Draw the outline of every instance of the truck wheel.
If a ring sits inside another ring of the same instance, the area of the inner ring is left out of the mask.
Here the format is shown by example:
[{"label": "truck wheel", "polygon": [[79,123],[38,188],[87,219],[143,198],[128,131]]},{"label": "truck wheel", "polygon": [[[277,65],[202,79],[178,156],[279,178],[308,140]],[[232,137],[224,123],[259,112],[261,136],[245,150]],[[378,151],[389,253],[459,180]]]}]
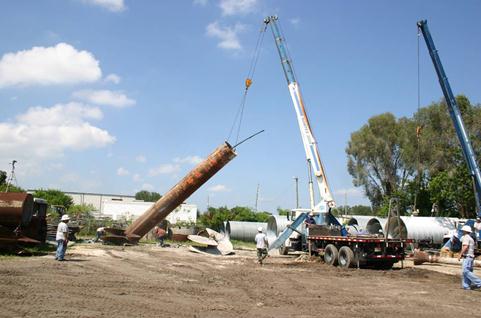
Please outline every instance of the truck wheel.
[{"label": "truck wheel", "polygon": [[335,266],[337,265],[338,257],[339,252],[336,246],[332,244],[328,244],[325,248],[324,253],[324,260],[326,264]]},{"label": "truck wheel", "polygon": [[282,255],[288,255],[289,247],[285,246],[281,246],[279,249],[279,254]]},{"label": "truck wheel", "polygon": [[339,258],[338,264],[339,262],[339,267],[344,268],[348,268],[354,265],[354,254],[351,248],[347,246],[340,247],[338,259]]}]

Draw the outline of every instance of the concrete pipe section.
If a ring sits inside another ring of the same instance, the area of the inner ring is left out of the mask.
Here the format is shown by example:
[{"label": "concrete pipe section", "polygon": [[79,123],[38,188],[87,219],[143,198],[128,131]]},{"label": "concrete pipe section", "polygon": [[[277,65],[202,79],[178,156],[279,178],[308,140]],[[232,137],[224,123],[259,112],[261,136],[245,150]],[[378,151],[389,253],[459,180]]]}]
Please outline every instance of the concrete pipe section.
[{"label": "concrete pipe section", "polygon": [[269,244],[271,244],[276,240],[280,233],[284,231],[284,230],[290,223],[286,216],[273,215],[268,218],[267,223],[267,231],[266,233]]},{"label": "concrete pipe section", "polygon": [[266,233],[267,227],[267,223],[261,222],[253,222],[231,221],[227,221],[226,226],[226,233],[231,240],[238,240],[250,242],[255,242],[255,237],[258,232],[258,227],[262,227],[264,233]]},{"label": "concrete pipe section", "polygon": [[403,238],[412,239],[416,242],[423,241],[429,241],[434,244],[443,244],[443,239],[445,235],[456,229],[456,222],[452,219],[444,217],[408,217],[402,216],[398,222],[397,217],[391,217],[386,223],[385,228],[389,230],[387,234],[389,238]]}]

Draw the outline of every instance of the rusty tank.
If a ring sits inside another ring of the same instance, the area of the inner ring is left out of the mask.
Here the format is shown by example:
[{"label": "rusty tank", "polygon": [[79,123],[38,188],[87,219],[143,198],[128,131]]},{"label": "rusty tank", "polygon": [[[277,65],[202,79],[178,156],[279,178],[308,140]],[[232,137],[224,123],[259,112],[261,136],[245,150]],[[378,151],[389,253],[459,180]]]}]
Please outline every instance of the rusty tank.
[{"label": "rusty tank", "polygon": [[228,143],[226,142],[217,148],[202,162],[201,162],[163,196],[150,208],[130,225],[125,231],[126,238],[131,242],[136,242],[150,231],[156,225],[166,218],[169,213],[182,203],[192,194],[236,156],[235,149]]},{"label": "rusty tank", "polygon": [[26,226],[30,223],[33,215],[33,210],[34,200],[32,195],[27,193],[17,193],[9,192],[7,193],[0,193],[0,221],[1,225],[9,227]]}]

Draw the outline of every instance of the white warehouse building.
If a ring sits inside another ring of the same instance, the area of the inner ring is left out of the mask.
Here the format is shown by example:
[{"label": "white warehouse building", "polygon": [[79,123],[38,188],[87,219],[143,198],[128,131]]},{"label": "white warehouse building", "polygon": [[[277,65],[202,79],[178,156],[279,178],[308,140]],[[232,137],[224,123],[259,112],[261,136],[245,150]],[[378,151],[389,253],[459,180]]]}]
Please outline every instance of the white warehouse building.
[{"label": "white warehouse building", "polygon": [[[101,215],[112,218],[114,220],[124,219],[129,220],[134,220],[148,210],[155,202],[133,201],[127,202],[108,200],[102,200]],[[172,224],[179,222],[184,222],[195,223],[197,220],[197,205],[183,203],[169,214],[166,219]]]},{"label": "white warehouse building", "polygon": [[[123,219],[132,220],[138,217],[153,205],[153,202],[147,202],[136,200],[135,196],[129,195],[78,192],[63,192],[72,198],[74,204],[79,205],[81,204],[92,205],[97,212],[95,213],[96,217],[109,217],[115,220]],[[182,204],[169,214],[166,219],[172,224],[179,222],[197,222],[197,205],[193,204],[182,203]],[[27,190],[31,193],[35,192],[35,190]]]}]

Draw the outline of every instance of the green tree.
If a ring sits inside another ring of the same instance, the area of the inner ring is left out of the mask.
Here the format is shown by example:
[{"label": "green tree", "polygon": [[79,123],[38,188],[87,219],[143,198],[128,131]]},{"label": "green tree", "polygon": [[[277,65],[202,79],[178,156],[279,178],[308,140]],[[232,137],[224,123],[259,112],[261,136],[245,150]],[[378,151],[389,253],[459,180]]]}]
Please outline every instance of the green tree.
[{"label": "green tree", "polygon": [[135,199],[138,200],[142,200],[146,202],[155,202],[161,198],[162,197],[159,193],[155,192],[151,192],[146,190],[144,190],[137,192],[135,195]]},{"label": "green tree", "polygon": [[268,218],[271,214],[267,212],[256,212],[251,209],[252,208],[246,207],[237,206],[230,209],[226,207],[218,207],[220,208],[209,207],[205,213],[201,214],[198,220],[199,223],[205,226],[216,230],[220,229],[225,221],[238,221],[261,222],[266,222]]},{"label": "green tree", "polygon": [[278,207],[277,209],[278,215],[282,216],[286,216],[290,214],[290,210],[289,209],[285,209]]},{"label": "green tree", "polygon": [[71,205],[68,210],[68,214],[76,219],[86,219],[93,218],[93,216],[92,212],[95,211],[95,207],[91,204],[82,204],[78,205]]},{"label": "green tree", "polygon": [[409,178],[413,176],[414,170],[411,165],[406,164],[403,148],[410,141],[409,128],[412,125],[407,118],[403,118],[396,120],[395,116],[390,113],[385,113],[377,116],[371,117],[366,124],[359,130],[351,134],[351,138],[346,149],[348,157],[348,170],[352,177],[354,185],[363,187],[365,193],[370,200],[374,208],[380,207],[383,203],[386,197],[388,198],[399,191],[403,191]]},{"label": "green tree", "polygon": [[41,198],[46,200],[47,201],[49,205],[59,205],[64,207],[68,210],[73,204],[73,198],[59,190],[53,189],[39,189],[34,192],[33,196],[37,198]]},{"label": "green tree", "polygon": [[4,171],[0,170],[0,185],[2,185],[6,183],[7,175],[8,174]]},{"label": "green tree", "polygon": [[[8,188],[8,192],[26,192],[23,188],[12,185],[11,184]],[[0,184],[0,192],[5,192],[7,188],[7,184],[5,182],[4,184]]]}]

